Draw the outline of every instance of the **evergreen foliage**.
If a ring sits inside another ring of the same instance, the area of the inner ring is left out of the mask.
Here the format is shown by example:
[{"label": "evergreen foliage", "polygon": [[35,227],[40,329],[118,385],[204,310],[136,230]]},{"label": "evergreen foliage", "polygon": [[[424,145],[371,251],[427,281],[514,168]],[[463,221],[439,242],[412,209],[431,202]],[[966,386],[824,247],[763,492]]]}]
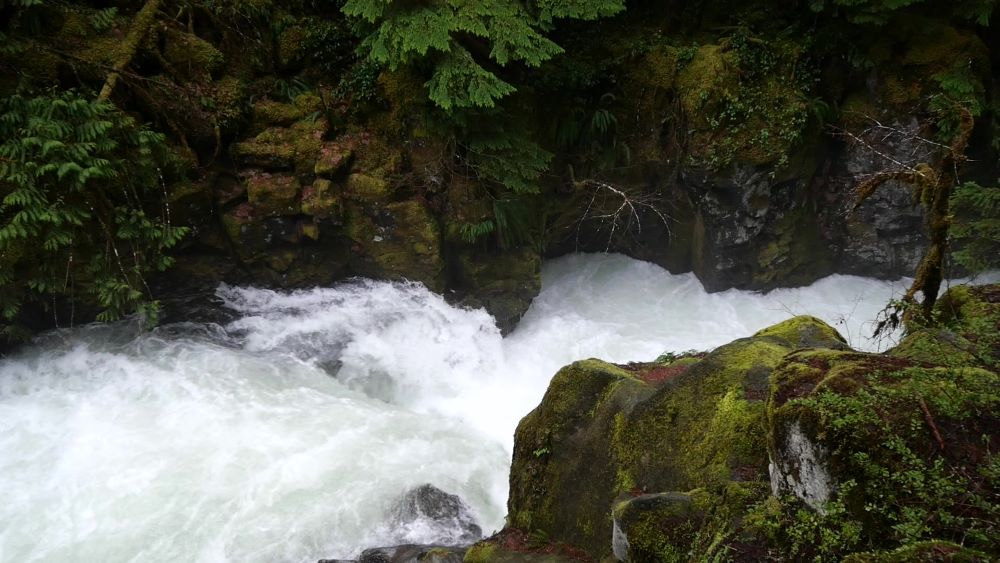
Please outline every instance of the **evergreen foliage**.
[{"label": "evergreen foliage", "polygon": [[525,4],[512,0],[450,0],[443,2],[421,3],[387,0],[347,0],[343,8],[345,14],[376,24],[376,30],[364,40],[361,47],[373,61],[387,65],[390,70],[428,58],[434,66],[426,86],[431,100],[442,109],[494,107],[500,99],[516,91],[515,87],[497,75],[494,70],[518,61],[532,68],[564,51],[543,33],[553,28],[555,19],[566,18],[589,20],[613,15],[624,9],[623,0],[542,0]]},{"label": "evergreen foliage", "polygon": [[951,236],[957,243],[957,250],[951,255],[957,263],[973,272],[980,272],[1000,267],[1000,187],[984,187],[972,182],[966,182],[956,187],[952,197],[951,205],[956,217],[951,229]]},{"label": "evergreen foliage", "polygon": [[[856,24],[866,24],[883,25],[889,22],[892,16],[908,8],[934,4],[927,0],[811,0],[809,5],[814,12],[825,12],[843,16],[850,22]],[[996,6],[996,0],[958,0],[948,3],[955,14],[984,26],[988,25],[992,14]]]},{"label": "evergreen foliage", "polygon": [[160,217],[145,213],[143,203],[162,186],[161,167],[169,160],[164,136],[139,125],[109,104],[90,101],[71,90],[62,93],[29,97],[16,94],[0,101],[0,264],[0,335],[14,336],[18,314],[27,300],[46,305],[58,297],[100,306],[99,320],[108,321],[135,310],[154,317],[156,308],[144,281],[147,273],[165,270],[173,261],[164,253],[181,239],[188,229],[170,226],[166,208]]}]

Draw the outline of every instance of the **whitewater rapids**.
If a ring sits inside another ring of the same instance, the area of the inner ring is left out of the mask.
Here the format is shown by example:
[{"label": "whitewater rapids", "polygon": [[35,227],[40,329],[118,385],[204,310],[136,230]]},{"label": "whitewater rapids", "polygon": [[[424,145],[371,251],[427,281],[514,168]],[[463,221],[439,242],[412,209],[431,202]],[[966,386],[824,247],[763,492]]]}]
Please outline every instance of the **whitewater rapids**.
[{"label": "whitewater rapids", "polygon": [[386,519],[396,499],[410,488],[428,483],[463,497],[487,534],[503,525],[513,431],[519,418],[536,406],[556,369],[572,361],[593,356],[615,362],[651,360],[666,351],[707,350],[796,314],[813,314],[836,326],[855,347],[872,350],[892,343],[867,340],[875,314],[906,285],[835,275],[805,288],[780,290],[763,295],[736,290],[707,295],[693,275],[671,275],[658,267],[616,255],[572,255],[548,263],[543,270],[543,289],[515,332],[503,339],[487,312],[455,308],[417,284],[358,281],[334,287],[284,293],[250,288],[220,287],[217,299],[238,319],[226,325],[182,323],[141,334],[129,323],[47,333],[17,356],[0,361],[0,561],[24,563],[48,561],[153,562],[311,562],[321,558],[354,556],[364,547],[445,540],[448,533],[432,524],[399,529]]}]

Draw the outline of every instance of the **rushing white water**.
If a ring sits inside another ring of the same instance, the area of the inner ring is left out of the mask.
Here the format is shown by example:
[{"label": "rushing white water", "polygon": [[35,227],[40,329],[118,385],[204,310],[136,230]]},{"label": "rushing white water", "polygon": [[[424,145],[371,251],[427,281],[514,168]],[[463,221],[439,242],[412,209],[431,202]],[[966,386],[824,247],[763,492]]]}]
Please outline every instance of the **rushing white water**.
[{"label": "rushing white water", "polygon": [[614,255],[577,256],[551,261],[543,271],[543,290],[514,334],[503,340],[486,312],[456,309],[418,285],[362,281],[333,288],[285,293],[243,288],[220,287],[219,298],[240,317],[227,326],[183,324],[137,336],[128,324],[51,333],[15,358],[0,361],[0,562],[87,561],[295,562],[355,555],[361,548],[395,543],[440,541],[444,532],[431,525],[395,529],[386,519],[396,500],[408,489],[428,482],[462,497],[487,533],[502,526],[513,430],[518,420],[538,403],[553,372],[575,359],[598,357],[618,362],[652,359],[664,351],[711,348],[795,314],[811,313],[835,324],[856,346],[872,349],[866,324],[903,285],[835,275],[806,288],[759,294],[731,291],[708,295],[692,275],[673,276],[655,266]]}]

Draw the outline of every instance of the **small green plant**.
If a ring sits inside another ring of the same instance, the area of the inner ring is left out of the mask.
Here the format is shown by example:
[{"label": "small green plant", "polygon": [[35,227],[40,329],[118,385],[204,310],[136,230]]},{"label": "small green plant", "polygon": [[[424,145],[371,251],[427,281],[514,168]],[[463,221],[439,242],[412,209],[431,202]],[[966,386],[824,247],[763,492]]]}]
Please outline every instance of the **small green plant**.
[{"label": "small green plant", "polygon": [[273,94],[279,99],[290,102],[294,101],[297,97],[311,90],[309,85],[299,78],[294,78],[286,80],[278,78],[275,82],[273,90]]},{"label": "small green plant", "polygon": [[770,530],[777,542],[796,556],[796,560],[836,560],[853,550],[888,549],[930,539],[951,540],[972,548],[993,552],[1000,548],[1000,506],[996,494],[1000,490],[994,444],[986,433],[979,442],[952,435],[960,443],[948,443],[940,428],[988,428],[1000,400],[996,393],[997,375],[983,370],[966,368],[938,369],[911,367],[889,372],[874,372],[857,376],[857,389],[852,392],[827,391],[792,401],[816,418],[839,472],[853,477],[838,484],[837,497],[820,512],[801,506],[791,499],[782,499],[781,525]]},{"label": "small green plant", "polygon": [[495,231],[495,224],[493,220],[488,219],[474,223],[464,223],[460,228],[460,235],[463,241],[469,244],[475,243],[484,237]]},{"label": "small green plant", "polygon": [[97,33],[102,33],[108,30],[113,26],[118,15],[118,7],[111,7],[97,10],[91,14],[89,20],[91,25]]},{"label": "small green plant", "polygon": [[542,447],[535,449],[532,453],[535,458],[540,458],[547,455],[551,453],[551,450],[547,447]]}]

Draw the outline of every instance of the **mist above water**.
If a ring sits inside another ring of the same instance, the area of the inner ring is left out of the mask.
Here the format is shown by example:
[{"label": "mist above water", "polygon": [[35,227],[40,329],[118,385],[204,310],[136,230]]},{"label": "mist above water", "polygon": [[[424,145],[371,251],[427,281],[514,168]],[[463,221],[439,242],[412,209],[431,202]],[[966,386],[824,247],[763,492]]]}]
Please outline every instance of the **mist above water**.
[{"label": "mist above water", "polygon": [[873,350],[879,344],[865,338],[878,311],[906,285],[835,275],[809,287],[759,294],[737,291],[706,294],[693,274],[674,276],[655,266],[616,255],[573,255],[549,262],[543,269],[543,289],[515,332],[503,340],[485,311],[456,309],[418,284],[358,281],[331,288],[283,293],[251,288],[220,287],[217,298],[239,318],[226,326],[183,323],[140,335],[128,324],[88,327],[48,334],[14,358],[0,360],[0,561],[83,561],[302,562],[356,555],[361,548],[397,543],[442,541],[451,532],[431,523],[398,529],[389,518],[395,503],[408,489],[427,483],[462,497],[486,533],[503,525],[513,430],[520,418],[537,405],[554,371],[572,361],[594,356],[616,362],[651,360],[663,352],[713,348],[796,314],[813,314],[833,324],[856,347]]}]

